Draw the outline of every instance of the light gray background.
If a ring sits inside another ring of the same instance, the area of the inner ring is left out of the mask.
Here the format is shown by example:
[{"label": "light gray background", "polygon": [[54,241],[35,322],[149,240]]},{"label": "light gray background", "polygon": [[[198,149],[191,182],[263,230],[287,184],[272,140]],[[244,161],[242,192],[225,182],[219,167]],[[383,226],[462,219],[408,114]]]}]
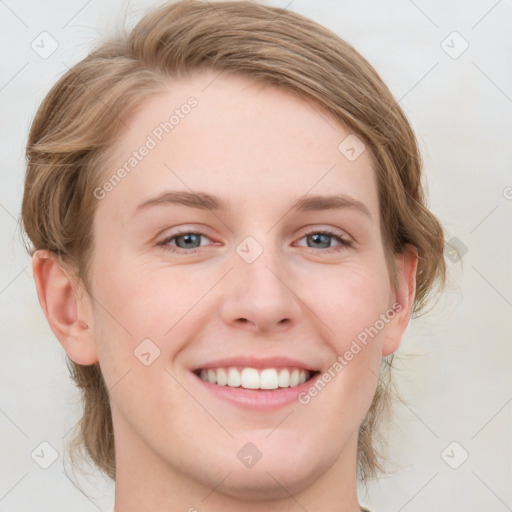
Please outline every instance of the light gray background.
[{"label": "light gray background", "polygon": [[[500,512],[512,509],[512,378],[510,368],[512,360],[512,172],[511,168],[512,107],[512,4],[511,0],[447,1],[285,1],[268,2],[305,14],[336,32],[359,50],[377,69],[408,115],[419,138],[425,164],[430,207],[441,220],[448,238],[455,237],[468,248],[460,263],[448,260],[449,287],[432,313],[410,323],[402,348],[397,380],[408,405],[398,405],[389,434],[389,455],[394,472],[371,485],[369,494],[360,500],[376,512],[472,511]],[[72,510],[78,512],[108,511],[113,502],[113,485],[92,470],[88,479],[64,475],[63,457],[67,434],[79,417],[79,398],[69,378],[63,350],[50,330],[38,303],[29,258],[22,247],[17,225],[24,181],[24,148],[31,119],[40,101],[63,72],[86,55],[99,36],[112,32],[125,14],[131,26],[151,2],[83,0],[64,1],[0,0],[1,75],[0,79],[1,125],[0,237],[1,241],[0,280],[1,354],[0,367],[0,512]],[[42,31],[48,31],[59,44],[57,51],[44,60],[30,46]],[[43,440],[51,444],[60,456],[46,471],[30,457]],[[449,466],[459,463],[466,450],[470,457],[456,470]],[[454,58],[463,47],[465,39],[470,45],[458,58]]]}]

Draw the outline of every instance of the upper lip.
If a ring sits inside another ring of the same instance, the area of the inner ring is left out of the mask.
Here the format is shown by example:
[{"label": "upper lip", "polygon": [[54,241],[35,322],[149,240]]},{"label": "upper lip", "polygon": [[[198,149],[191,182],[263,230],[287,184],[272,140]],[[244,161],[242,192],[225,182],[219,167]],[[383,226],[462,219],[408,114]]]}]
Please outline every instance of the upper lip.
[{"label": "upper lip", "polygon": [[196,371],[202,369],[208,369],[232,367],[240,367],[260,369],[286,367],[290,367],[307,370],[313,372],[318,371],[318,368],[312,365],[299,360],[283,356],[277,356],[265,358],[258,358],[251,356],[240,356],[238,357],[234,357],[218,359],[200,364],[190,367],[191,371]]}]

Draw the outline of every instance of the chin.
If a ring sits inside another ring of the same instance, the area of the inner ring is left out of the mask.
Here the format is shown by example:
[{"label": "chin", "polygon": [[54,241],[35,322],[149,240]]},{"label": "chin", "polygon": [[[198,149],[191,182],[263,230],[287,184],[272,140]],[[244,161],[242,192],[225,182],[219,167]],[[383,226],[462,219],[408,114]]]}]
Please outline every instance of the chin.
[{"label": "chin", "polygon": [[270,463],[263,465],[262,460],[258,464],[259,468],[243,469],[235,468],[217,489],[217,491],[229,496],[249,501],[261,501],[285,499],[297,494],[309,487],[324,472],[319,469],[306,464],[298,468],[293,466],[293,461],[286,461],[274,464]]},{"label": "chin", "polygon": [[220,463],[214,465],[216,469],[213,478],[218,485],[219,475],[229,475],[217,489],[218,492],[241,499],[259,501],[289,498],[290,494],[294,495],[306,489],[333,465],[336,457],[332,449],[321,452],[318,445],[310,446],[290,439],[286,442],[285,435],[275,437],[274,442],[270,440],[274,433],[265,441],[264,437],[269,434],[266,431],[261,440],[257,441],[250,445],[250,441],[236,442],[237,446],[243,446],[234,452],[234,458],[217,459]]}]

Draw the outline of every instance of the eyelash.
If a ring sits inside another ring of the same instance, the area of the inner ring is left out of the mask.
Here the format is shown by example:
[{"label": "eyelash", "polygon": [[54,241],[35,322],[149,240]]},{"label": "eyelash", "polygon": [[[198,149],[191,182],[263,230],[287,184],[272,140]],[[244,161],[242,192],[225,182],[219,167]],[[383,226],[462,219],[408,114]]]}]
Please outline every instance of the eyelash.
[{"label": "eyelash", "polygon": [[[163,249],[169,251],[177,253],[183,251],[188,254],[197,252],[201,248],[185,249],[169,245],[169,242],[181,236],[188,234],[198,235],[209,238],[206,234],[196,231],[182,231],[169,236],[157,244],[163,248]],[[301,238],[302,239],[314,234],[326,235],[334,238],[341,244],[338,246],[321,249],[324,252],[338,252],[344,249],[353,247],[353,243],[332,231],[326,230],[320,231],[314,230],[304,234]],[[306,248],[315,250],[314,246]]]}]

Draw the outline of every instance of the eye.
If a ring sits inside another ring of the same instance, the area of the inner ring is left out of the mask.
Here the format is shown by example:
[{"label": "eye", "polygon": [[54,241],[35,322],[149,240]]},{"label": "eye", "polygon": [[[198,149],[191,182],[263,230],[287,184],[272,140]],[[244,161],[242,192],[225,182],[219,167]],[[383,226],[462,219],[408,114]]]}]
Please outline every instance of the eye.
[{"label": "eye", "polygon": [[[327,230],[325,231],[312,231],[304,235],[302,239],[307,239],[308,247],[312,248],[327,249],[331,249],[325,252],[339,251],[347,247],[352,247],[352,242],[346,239],[340,235],[331,231]],[[338,246],[333,247],[330,245],[333,239],[339,242]],[[310,241],[313,245],[308,245]]]},{"label": "eye", "polygon": [[[196,249],[201,246],[201,237],[208,238],[205,234],[198,232],[185,231],[176,233],[168,237],[161,241],[158,245],[162,246],[164,249],[172,251],[179,251],[179,249],[187,250],[192,250]],[[175,241],[176,245],[170,244]]]}]

